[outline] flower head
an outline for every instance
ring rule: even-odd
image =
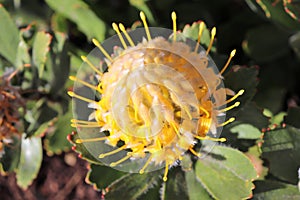
[[[93,142],[112,147],[112,150],[105,152],[105,148],[99,148],[98,159],[110,158],[110,167],[120,166],[128,160],[141,163],[138,169],[139,173],[156,169],[157,166],[165,166],[164,180],[166,181],[169,167],[177,163],[185,153],[190,152],[197,156],[201,155],[193,148],[201,140],[225,141],[225,138],[218,138],[221,127],[233,121],[234,117],[224,122],[226,111],[238,106],[239,101],[226,108],[226,104],[230,103],[243,93],[243,90],[236,94],[232,91],[223,87],[222,74],[226,69],[235,53],[235,50],[231,53],[227,62],[221,72],[217,70],[213,61],[208,55],[212,47],[216,29],[212,28],[210,44],[205,51],[199,44],[204,27],[204,22],[200,23],[198,42],[194,42],[182,36],[177,30],[175,12],[172,13],[173,31],[148,27],[144,13],[140,12],[140,16],[144,26],[142,30],[146,37],[137,42],[132,39],[141,33],[141,29],[131,32],[127,32],[122,24],[113,24],[113,28],[116,32],[122,47],[114,46],[114,52],[110,54],[98,41],[92,40],[100,51],[102,58],[99,64],[94,64],[93,58],[82,57],[83,61],[95,72],[98,81],[96,85],[76,77],[69,77],[80,85],[97,91],[100,95],[99,100],[92,100],[76,92],[69,92],[70,96],[88,103],[88,107],[94,110],[89,116],[87,121],[77,118],[72,120],[72,126],[77,127],[79,133],[85,128],[97,128],[102,137],[81,138],[75,142],[87,144]],[[226,94],[232,94],[231,98],[226,101]],[[122,152],[121,156],[112,157]]]

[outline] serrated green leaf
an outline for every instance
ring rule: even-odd
[[[128,173],[123,172],[119,171],[107,166],[91,164],[90,169],[87,175],[86,179],[89,183],[94,185],[99,189],[104,189],[110,185],[113,182],[128,174]]]
[[[266,200],[283,199],[296,200],[300,199],[300,193],[297,187],[298,186],[282,183],[283,182],[267,181],[256,181],[255,184],[257,189],[254,190],[255,195],[254,193],[253,199],[256,200]]]
[[[196,175],[194,170],[190,170],[185,173],[185,176],[187,187],[188,196],[190,200],[199,200],[197,199],[206,200],[210,200],[212,199],[209,194],[204,188],[198,180],[197,181]]]
[[[269,172],[279,179],[286,181],[290,183],[297,184],[298,182],[298,176],[297,172],[300,165],[300,130],[290,126],[285,127],[287,128],[282,128],[269,131],[264,134],[264,142],[262,146],[262,157],[268,161]]]
[[[241,139],[259,139],[262,135],[261,131],[255,127],[249,124],[240,124],[238,125],[233,127],[229,130],[233,133],[237,133],[238,135],[237,137]]]
[[[281,57],[289,53],[289,49],[288,44],[289,33],[287,33],[278,28],[273,25],[262,25],[262,26],[255,28],[251,30],[247,33],[246,38],[243,44],[243,48],[246,53],[255,60],[259,62],[267,62]]]
[[[241,152],[235,149],[223,146],[215,146],[209,154],[209,156],[199,160],[196,163],[195,170],[197,178],[212,197],[216,199],[244,199],[252,197],[252,190],[254,186],[252,182],[257,176],[255,169],[250,160]]]
[[[20,160],[17,171],[16,172],[17,183],[21,188],[25,189],[32,183],[33,179],[35,179],[40,169],[40,168],[42,161],[42,150],[43,152],[41,138],[37,137],[25,138],[25,134],[23,134],[21,145],[21,153]]]
[[[291,107],[290,109],[289,107],[287,114],[285,122],[290,125],[291,125],[297,128],[300,128],[300,107]]]
[[[20,160],[21,146],[21,137],[17,136],[13,136],[12,139],[13,142],[8,144],[4,146],[4,150],[5,154],[0,158],[0,163],[2,163],[3,170],[6,172],[10,172],[15,170],[15,169],[18,165]]]
[[[34,40],[33,45],[32,55],[33,63],[38,69],[40,78],[43,77],[43,74],[46,61],[47,55],[50,49],[50,45],[52,37],[51,35],[42,31],[41,31],[37,33]]]
[[[161,192],[161,200],[165,200],[182,199],[188,199],[187,188],[187,187],[184,174],[182,170],[178,167],[177,167],[173,169],[172,169],[168,175],[168,179],[167,182],[163,183],[166,186],[163,186],[163,190]]]
[[[152,172],[144,174],[129,174],[125,176],[122,177],[114,182],[106,188],[106,191],[108,191],[105,195],[105,199],[116,200],[120,199],[133,200],[137,199],[140,196],[156,185],[160,179],[161,172],[160,170],[158,171]]]
[[[15,66],[19,68],[22,68],[24,64],[29,64],[31,63],[31,59],[29,53],[29,49],[28,44],[24,41],[23,36],[24,32],[25,31],[21,30],[19,36],[19,42],[17,52],[17,57],[15,62]]]
[[[70,108],[69,110],[66,114],[57,116],[57,119],[52,126],[53,129],[51,133],[47,134],[45,140],[45,148],[47,152],[48,155],[59,154],[66,150],[70,149],[71,145],[68,141],[67,139],[67,135],[71,133],[73,129],[70,125],[70,121],[72,117],[72,113]]]
[[[0,54],[5,58],[12,64],[16,64],[17,53],[19,42],[19,32],[15,24],[9,14],[3,6],[4,5],[0,4],[0,45]]]
[[[46,0],[47,4],[54,10],[58,13],[72,21],[77,25],[79,30],[83,32],[88,38],[90,41],[93,37],[94,38],[98,39],[100,41],[104,40],[106,28],[104,22],[96,16],[94,12],[90,10],[90,9],[87,4],[80,0],[66,0],[62,1],[58,4],[56,0]]]

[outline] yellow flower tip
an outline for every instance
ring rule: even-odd
[[[176,14],[176,12],[174,10],[171,14],[171,17],[173,21],[175,21],[177,17]]]
[[[243,89],[241,89],[238,93],[239,96],[244,94],[245,90]]]
[[[231,117],[228,121],[230,123],[234,121],[235,121],[235,117]]]
[[[142,21],[146,20],[146,17],[143,11],[140,11],[140,17]]]
[[[163,177],[163,181],[166,182],[167,181],[167,177]]]
[[[105,154],[101,154],[97,157],[102,158],[106,157],[105,156]]]
[[[122,32],[125,32],[126,30],[123,24],[121,23],[119,23],[119,27]]]
[[[234,57],[236,53],[236,49],[235,49],[231,51],[230,56],[230,57]]]
[[[99,45],[100,47],[100,45],[99,41],[94,38],[93,37],[92,41],[94,45],[98,47]]]
[[[139,172],[140,174],[144,174],[144,170],[140,170]]]
[[[81,56],[81,59],[85,62],[87,62],[87,57],[85,56]]]
[[[216,27],[213,27],[212,31],[211,29],[211,37],[213,38],[216,34]]]
[[[113,161],[110,165],[110,167],[115,167],[117,164],[114,162]]]
[[[220,138],[219,141],[222,142],[226,142],[226,138]]]
[[[73,81],[77,80],[75,79],[77,78],[73,76],[69,76],[69,79]]]
[[[240,102],[237,102],[233,105],[236,107],[238,107],[240,104]]]
[[[203,21],[201,21],[200,24],[199,32],[201,32],[202,29],[202,32],[205,26],[205,22]]]
[[[75,143],[80,144],[84,142],[80,139],[76,139]]]
[[[74,97],[74,95],[75,95],[73,91],[68,91],[67,93],[70,97]]]
[[[115,31],[119,31],[119,29],[116,23],[114,22],[113,21],[112,26]]]

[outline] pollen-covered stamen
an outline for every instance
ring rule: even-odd
[[[177,28],[176,19],[177,17],[175,12],[173,11],[171,15],[171,16],[173,23],[173,41],[176,41],[177,38],[176,37]]]
[[[68,95],[72,97],[76,98],[89,103],[95,103],[96,105],[97,102],[93,100],[87,98],[79,95],[75,93],[72,91],[68,91]]]
[[[121,23],[119,23],[119,27],[120,29],[124,34],[129,43],[133,48],[135,45],[131,38],[127,32],[123,24]]]
[[[218,127],[224,126],[228,124],[233,122],[235,119],[233,116],[232,118],[231,118],[224,122],[220,124],[218,124]]]
[[[125,50],[126,48],[127,50],[127,44],[125,42],[123,37],[122,36],[116,23],[112,23],[112,26],[113,28],[116,32]]]
[[[109,54],[107,52],[96,39],[92,39],[92,41],[94,44],[94,45],[98,47],[98,48],[109,61],[112,62],[113,60]]]
[[[109,165],[112,167],[114,167],[119,164],[125,161],[131,157],[132,157],[132,152],[128,152],[127,154],[128,155],[123,158],[115,162],[113,162]]]
[[[223,68],[220,72],[219,74],[221,74],[219,75],[223,74],[229,65],[232,59],[235,55],[236,53],[236,49],[233,49],[235,50],[231,50],[233,51],[231,52],[229,57],[226,63]]]
[[[240,104],[240,102],[237,102],[232,105],[223,109],[217,111],[221,113],[226,112],[234,108],[239,106]]]
[[[152,160],[153,156],[153,154],[151,154],[147,160],[142,168],[140,169],[139,173],[142,174],[143,174],[145,170],[149,165]]]
[[[141,11],[140,13],[140,17],[143,23],[145,30],[145,31],[149,42],[151,39],[151,37],[148,25],[146,20],[146,16],[145,16],[144,12]]]
[[[94,90],[98,91],[98,90],[97,86],[91,84],[87,82],[77,78],[73,76],[69,76],[69,79],[75,82],[75,81],[80,83]]]
[[[126,146],[128,145],[124,145],[116,149],[109,152],[105,153],[99,155],[99,158],[103,158],[107,156],[115,154],[129,147]]]
[[[81,59],[85,62],[97,73],[101,76],[104,74],[96,68],[96,66],[91,63],[86,56],[81,56]]]
[[[107,137],[99,137],[101,138],[96,138],[82,139],[76,139],[75,143],[79,144],[87,142],[92,142],[103,141],[107,139]]]
[[[244,94],[243,93],[246,91],[243,89],[242,88],[239,92],[229,99],[225,101],[227,102],[225,102],[226,104],[232,102],[233,101],[240,96]]]
[[[212,47],[216,33],[216,27],[212,27],[214,28],[211,30],[211,35],[210,42],[207,49],[206,54],[207,55],[208,55]]]
[[[197,43],[195,47],[194,52],[197,52],[199,47],[202,35],[205,25],[205,24],[202,20],[202,23],[201,21],[199,27],[198,36]]]

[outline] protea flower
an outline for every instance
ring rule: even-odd
[[[189,152],[199,157],[199,148],[194,147],[202,140],[225,141],[225,138],[219,138],[222,127],[235,120],[232,117],[225,122],[225,112],[239,105],[239,102],[231,103],[245,91],[243,90],[236,93],[227,88],[223,87],[222,74],[228,66],[236,51],[232,51],[223,69],[219,72],[209,54],[212,47],[217,28],[212,28],[210,42],[206,50],[200,46],[201,36],[205,27],[204,21],[200,23],[198,41],[196,42],[184,37],[177,29],[175,12],[172,12],[173,30],[148,27],[145,15],[141,11],[140,16],[145,28],[127,32],[122,24],[113,23],[112,25],[118,36],[111,39],[101,45],[95,38],[93,42],[98,48],[97,53],[93,53],[88,57],[81,56],[84,61],[96,75],[91,77],[87,74],[84,65],[77,77],[71,76],[71,80],[75,81],[75,90],[67,93],[81,102],[75,103],[75,117],[72,121],[72,126],[76,127],[79,133],[84,132],[88,129],[93,129],[94,133],[90,134],[88,138],[82,137],[75,142],[85,144],[95,157],[106,164],[125,171],[142,173],[165,167],[163,181],[167,180],[168,169],[182,159],[183,155]],[[78,110],[92,108],[93,110],[88,117],[81,116]],[[82,91],[82,86],[91,89],[97,93],[89,99],[88,94]],[[82,108],[82,102],[86,102],[85,107]],[[227,95],[232,97],[226,100]],[[115,42],[120,42],[121,47]],[[114,50],[112,54],[108,52]]]

